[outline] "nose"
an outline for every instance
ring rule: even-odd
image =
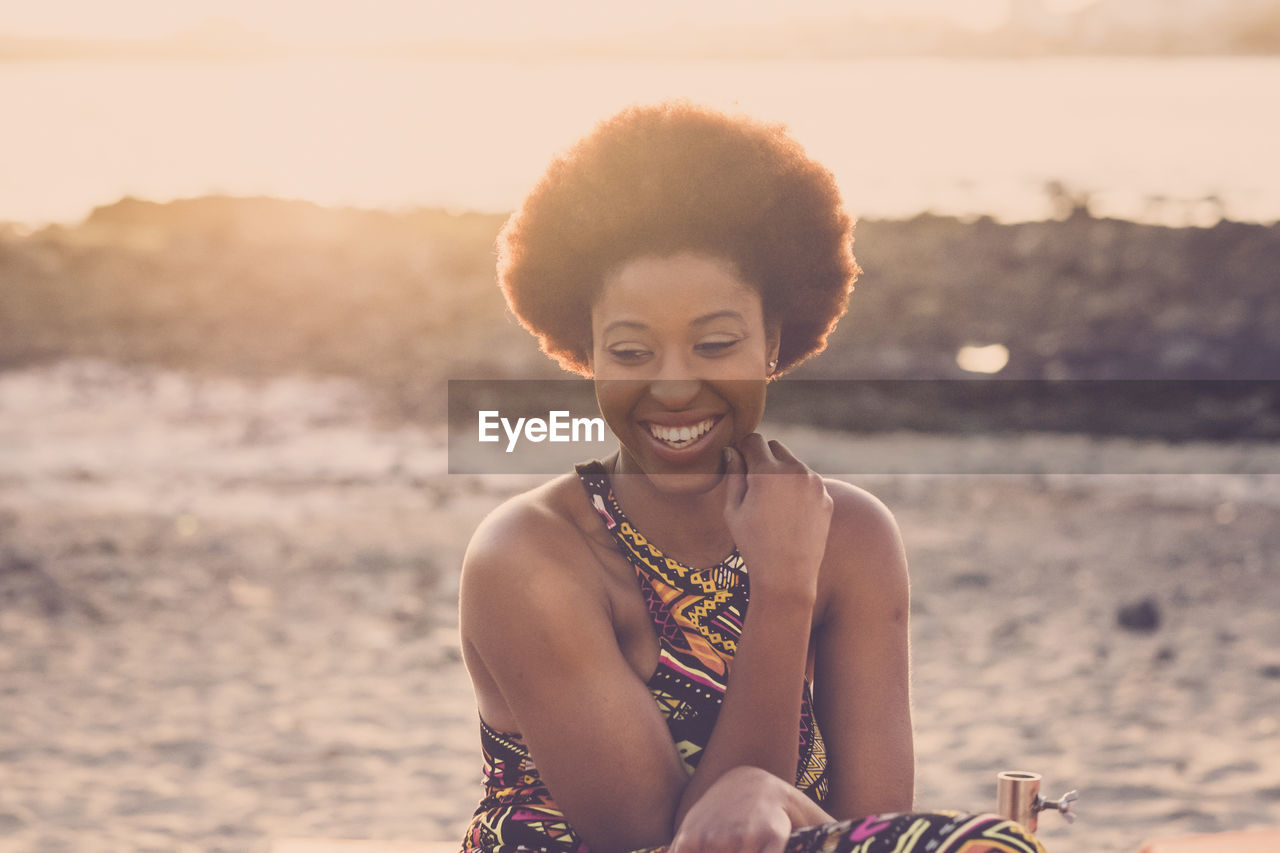
[[[665,408],[675,410],[683,409],[693,403],[701,388],[701,380],[693,379],[658,379],[650,382],[649,387],[649,393],[652,398]]]
[[[686,360],[670,353],[666,357],[662,358],[657,371],[649,380],[649,395],[664,408],[675,410],[686,408],[692,403],[700,391],[702,384]]]

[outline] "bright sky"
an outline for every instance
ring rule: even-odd
[[[27,0],[0,0],[0,33],[49,36],[102,37],[154,37],[189,28],[211,18],[230,19],[284,41],[312,43],[368,42],[441,36],[572,36],[657,29],[670,24],[691,23],[707,26],[754,23],[859,11],[871,14],[934,15],[979,28],[999,23],[1007,12],[1009,0],[735,0],[654,0],[609,4],[594,0],[311,0]],[[1045,7],[1057,10],[1084,6],[1091,0],[1044,0]]]

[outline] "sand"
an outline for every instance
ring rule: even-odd
[[[0,851],[266,850],[273,838],[301,836],[423,840],[456,839],[479,795],[478,724],[456,637],[456,571],[471,528],[498,501],[540,478],[446,475],[444,434],[437,428],[385,426],[358,384],[287,377],[257,384],[80,360],[0,373]],[[994,807],[995,771],[1012,768],[1041,772],[1049,795],[1079,788],[1078,823],[1045,815],[1040,836],[1053,853],[1132,851],[1148,836],[1280,825],[1280,475],[1247,473],[1259,448],[1108,443],[1077,436],[1026,436],[1007,449],[1045,462],[1039,474],[985,475],[981,439],[900,436],[858,437],[791,428],[785,437],[803,456],[832,465],[850,457],[968,460],[949,475],[877,474],[856,479],[890,504],[903,530],[913,574],[913,642],[918,806],[985,810]],[[1138,453],[1190,474],[1077,476],[1061,460],[1083,447],[1094,453]],[[1117,611],[1146,601],[1129,623],[1122,627]]]

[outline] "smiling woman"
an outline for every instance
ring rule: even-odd
[[[908,682],[906,565],[896,524],[884,505],[861,489],[817,476],[780,444],[757,434],[769,382],[818,351],[844,311],[857,269],[850,250],[852,226],[828,173],[779,128],[678,103],[626,110],[604,124],[554,164],[501,234],[499,278],[513,311],[563,366],[594,378],[598,403],[621,449],[503,504],[482,523],[467,549],[461,583],[462,648],[478,701],[486,790],[464,839],[463,850],[625,851],[663,847],[676,851],[1039,851],[1039,844],[1018,825],[995,816],[912,812],[913,764]]]

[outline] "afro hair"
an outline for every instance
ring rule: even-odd
[[[822,350],[846,306],[859,270],[851,251],[853,222],[844,210],[832,173],[809,157],[781,126],[729,115],[683,101],[629,108],[597,125],[595,130],[557,158],[498,235],[498,280],[513,313],[565,369],[587,376],[591,339],[590,309],[611,270],[635,257],[696,251],[732,260],[742,278],[760,292],[766,319],[780,324],[781,340],[776,376]]]

